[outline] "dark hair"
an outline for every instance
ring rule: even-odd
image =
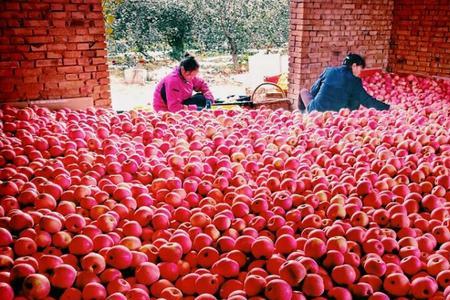
[[[362,66],[364,68],[366,67],[366,63],[364,58],[361,56],[357,54],[349,53],[344,59],[342,64],[348,67],[349,68],[351,68],[352,65],[355,64],[358,66]]]
[[[180,67],[183,67],[185,71],[189,72],[197,70],[200,66],[194,56],[192,56],[188,53],[186,53],[183,60],[180,63]]]

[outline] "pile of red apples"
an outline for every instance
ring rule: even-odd
[[[177,114],[134,111],[119,113],[104,109],[50,111],[44,108],[34,107],[19,109],[4,104],[0,111],[0,295],[1,300],[19,299],[108,300],[137,299],[254,299],[343,299],[387,300],[392,299],[450,299],[450,84],[442,80],[413,76],[377,73],[363,80],[368,92],[392,105],[390,111],[361,110],[304,114],[279,110],[234,110],[184,111]]]

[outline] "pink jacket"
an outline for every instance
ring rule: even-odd
[[[172,71],[172,72],[159,82],[155,90],[153,100],[153,107],[156,112],[161,111],[165,111],[176,112],[182,110],[184,107],[182,102],[191,97],[194,91],[203,93],[206,99],[213,101],[214,98],[205,81],[200,78],[196,77],[190,82],[186,81],[181,75],[179,66]],[[163,87],[165,87],[167,104],[164,101],[161,94]]]

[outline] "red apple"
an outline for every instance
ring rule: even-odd
[[[25,296],[32,299],[42,299],[46,298],[49,294],[51,288],[49,280],[44,275],[38,274],[30,274],[24,280],[22,289]]]
[[[77,274],[77,272],[74,267],[71,266],[66,264],[62,264],[60,265],[55,267],[50,277],[50,281],[52,286],[65,289],[72,287],[75,281]]]

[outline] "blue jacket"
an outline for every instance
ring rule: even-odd
[[[313,98],[306,109],[310,112],[315,110],[318,111],[338,111],[343,108],[348,108],[351,110],[356,110],[362,105],[368,108],[374,108],[378,110],[387,110],[390,106],[376,99],[368,94],[363,87],[361,79],[353,75],[352,71],[345,66],[336,67],[326,68],[317,81],[313,85],[310,92]]]

